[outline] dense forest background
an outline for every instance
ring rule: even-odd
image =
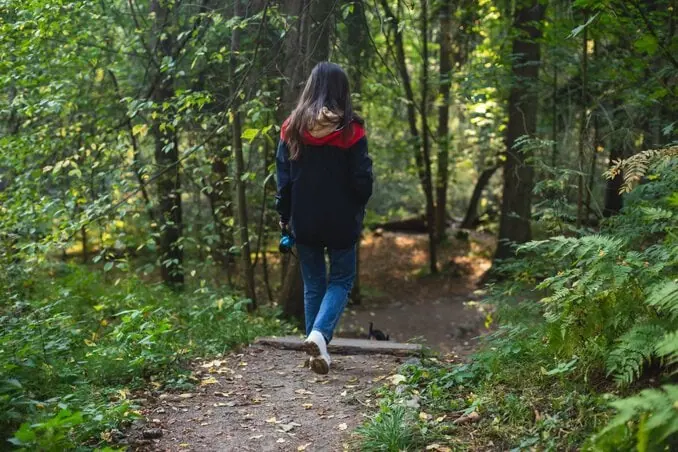
[[[658,450],[676,444],[678,388],[674,376],[678,347],[678,252],[676,230],[678,222],[678,45],[677,0],[263,0],[249,1],[193,0],[9,0],[0,2],[0,326],[0,435],[18,447],[60,450],[80,443],[99,448],[115,442],[110,432],[134,418],[134,403],[121,388],[151,385],[180,388],[192,384],[182,370],[190,357],[221,353],[260,334],[291,331],[302,312],[299,270],[295,259],[278,255],[273,172],[280,123],[290,112],[312,66],[325,59],[341,64],[349,74],[358,111],[365,117],[377,181],[364,232],[398,225],[428,235],[428,275],[443,270],[436,251],[473,228],[498,237],[486,302],[495,302],[493,335],[473,365],[411,371],[412,388],[441,388],[459,406],[456,384],[475,387],[477,397],[456,408],[495,414],[509,428],[492,434],[497,444],[514,447],[625,449]],[[522,430],[532,411],[518,407],[548,386],[551,410],[558,413]],[[362,433],[369,435],[400,412],[386,410]],[[351,298],[361,302],[359,281]]]

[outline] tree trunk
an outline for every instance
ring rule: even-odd
[[[234,90],[232,94],[233,104],[233,122],[232,127],[233,133],[232,144],[235,162],[235,183],[236,189],[239,234],[235,236],[239,239],[239,244],[242,266],[241,270],[245,286],[246,296],[253,302],[247,306],[251,310],[256,309],[256,301],[255,282],[251,256],[251,251],[248,226],[246,183],[243,179],[245,171],[242,143],[241,116],[240,112],[239,93]],[[234,26],[232,36],[230,62],[231,84],[235,86],[237,67],[237,55],[240,50],[240,27]],[[234,0],[234,17],[238,18],[242,17],[241,6],[241,0]]]
[[[213,220],[216,232],[219,238],[219,242],[212,247],[212,255],[214,260],[219,266],[225,270],[229,285],[232,281],[231,268],[232,261],[231,256],[231,250],[233,246],[233,240],[232,227],[228,224],[233,217],[232,192],[232,188],[229,182],[229,169],[227,163],[229,157],[227,145],[223,142],[212,158],[212,172],[211,190],[207,195],[209,200]]]
[[[523,152],[515,147],[516,140],[523,135],[533,135],[536,130],[538,99],[537,85],[540,56],[540,47],[537,41],[541,33],[535,24],[543,19],[545,7],[536,0],[524,0],[516,11],[515,26],[520,33],[514,40],[512,52],[514,56],[512,67],[513,81],[509,99],[508,112],[509,116],[506,139],[506,161],[504,167],[504,183],[499,235],[499,242],[494,259],[502,259],[512,256],[513,252],[511,243],[522,243],[530,240],[531,199],[533,186],[533,169]]]
[[[451,0],[443,0],[440,6],[440,104],[438,111],[438,162],[436,186],[436,235],[439,242],[446,238],[447,215],[447,196],[449,173],[449,111],[451,78],[452,74],[451,56],[451,21],[450,16]]]
[[[614,179],[607,180],[605,192],[605,204],[603,214],[606,218],[618,214],[623,205],[623,199],[619,191],[623,183],[623,174],[618,174]],[[621,151],[618,143],[613,143],[610,149],[610,156],[609,158],[610,164],[619,159],[623,158],[623,152]]]
[[[581,227],[584,221],[584,200],[586,187],[585,176],[585,153],[586,143],[588,139],[587,122],[587,109],[588,99],[587,95],[588,59],[588,26],[583,29],[582,46],[582,64],[581,75],[582,79],[581,102],[580,133],[578,147],[578,186],[577,209],[577,220],[576,224],[577,228]],[[585,16],[584,22],[588,21],[588,16]]]
[[[348,35],[346,40],[347,56],[349,63],[347,69],[352,91],[354,104],[354,110],[360,114],[362,102],[360,102],[362,90],[362,73],[360,69],[364,65],[363,54],[362,50],[365,44],[364,6],[362,0],[356,1],[349,0],[346,2],[352,8],[345,20]],[[350,299],[353,304],[360,304],[362,300],[361,291],[360,262],[362,233],[356,245],[356,275],[352,289]]]
[[[423,183],[426,201],[426,213],[429,243],[429,269],[432,275],[437,273],[436,238],[435,213],[432,174],[430,152],[430,144],[428,122],[428,50],[428,0],[421,0],[421,15],[422,55],[422,63],[421,88],[422,92],[421,101],[422,142],[422,149],[424,169],[424,181]]]
[[[158,205],[160,238],[159,244],[161,276],[164,283],[173,287],[178,287],[184,284],[183,255],[183,247],[180,242],[182,235],[182,212],[178,141],[171,117],[161,114],[153,121],[151,129],[155,144],[154,155],[156,164],[162,173],[157,182],[159,200]],[[167,29],[171,12],[166,3],[159,0],[152,0],[151,11],[155,13],[153,31],[158,42],[156,46],[158,59],[172,58],[174,37]],[[155,86],[152,93],[152,99],[157,108],[174,97],[174,85],[172,74],[156,73]],[[149,55],[151,59],[157,55]]]
[[[499,167],[500,166],[493,166],[495,167],[488,168],[482,171],[475,186],[464,218],[460,226],[463,229],[474,229],[478,226],[479,222],[478,205],[480,201],[482,193],[492,177]]]
[[[301,275],[301,268],[297,257],[291,257],[287,266],[287,270],[285,276],[280,295],[280,303],[282,306],[284,316],[289,319],[297,319],[299,325],[304,325],[304,309],[303,294],[304,290],[303,281]]]

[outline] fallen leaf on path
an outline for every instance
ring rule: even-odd
[[[400,374],[395,374],[387,378],[392,383],[390,384],[397,385],[407,380],[405,376]]]
[[[179,447],[182,448],[186,448],[190,447],[190,444],[188,443],[183,443],[179,444]]]
[[[261,434],[259,435],[254,435],[249,437],[250,440],[257,439],[259,439],[263,437],[265,435]]]
[[[347,395],[347,391],[345,390],[340,394],[342,397],[346,397]]]
[[[281,424],[280,427],[282,430],[282,431],[286,433],[294,429],[294,427],[300,426],[302,425],[294,422],[291,422],[287,424]]]
[[[433,417],[429,414],[422,411],[422,412],[419,413],[419,419],[425,421],[426,421],[432,418]]]
[[[227,393],[215,391],[214,394],[216,396],[224,397],[228,397],[232,394],[231,393]]]
[[[313,406],[313,404],[311,403],[307,403],[302,405],[304,408],[304,409],[308,410],[312,408]]]
[[[298,389],[294,391],[296,392],[295,393],[303,395],[313,395],[314,393],[305,389]]]
[[[285,439],[281,438],[276,441],[278,443],[285,443],[286,441]]]
[[[480,419],[480,415],[476,412],[475,411],[465,415],[463,415],[453,421],[453,424],[459,425],[462,424],[474,422],[478,421]]]
[[[302,452],[306,450],[312,443],[308,443],[303,445],[298,446],[297,451]]]
[[[338,425],[337,428],[342,431],[346,430],[348,427],[346,423],[342,423]]]
[[[446,452],[450,452],[452,451],[449,447],[440,445],[441,444],[433,444],[426,446],[425,450],[429,451]]]
[[[437,423],[439,423],[445,420],[447,416],[445,415],[442,416],[435,419],[436,424]]]
[[[218,384],[219,382],[214,377],[210,377],[201,381],[200,386],[205,386],[213,384]]]
[[[178,397],[182,399],[189,399],[194,397],[194,394],[190,393],[183,393],[178,396]]]
[[[267,423],[271,423],[276,424],[280,422],[278,421],[277,421],[276,417],[272,417],[266,420]]]

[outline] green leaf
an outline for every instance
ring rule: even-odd
[[[248,140],[251,143],[258,135],[260,131],[259,129],[255,129],[249,128],[251,129],[247,129],[242,133],[241,138]]]
[[[651,56],[657,52],[658,47],[658,43],[655,37],[649,34],[645,34],[639,39],[634,42],[634,47],[638,50],[647,54]]]

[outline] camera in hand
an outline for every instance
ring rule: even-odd
[[[279,245],[279,252],[285,254],[291,251],[295,244],[295,240],[289,229],[285,229],[281,231],[281,235]]]

